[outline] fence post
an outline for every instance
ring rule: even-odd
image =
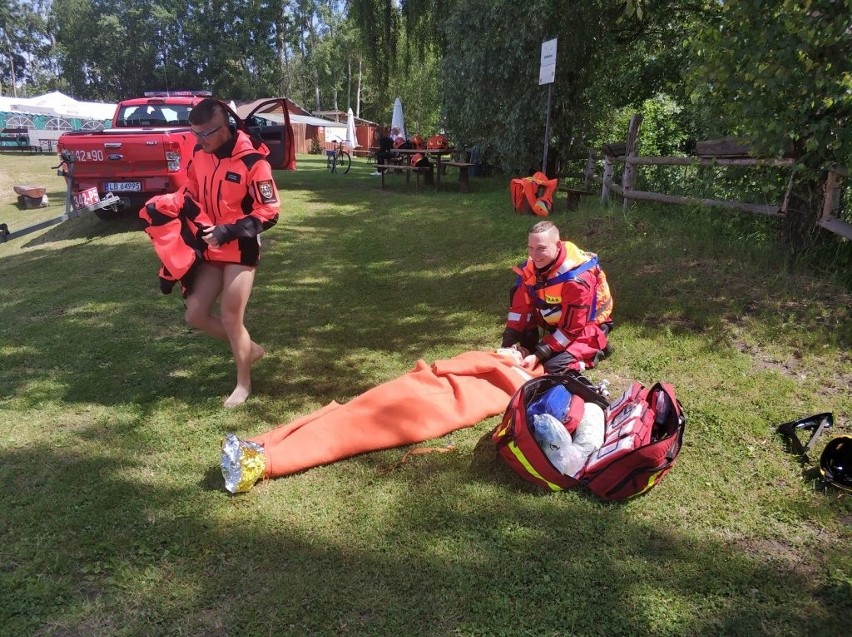
[[[611,156],[607,153],[604,157],[604,163],[602,181],[601,202],[604,206],[609,204],[610,195],[609,184],[611,181],[613,173],[613,161]]]
[[[639,129],[642,119],[642,115],[637,113],[632,116],[630,121],[625,154],[626,157],[632,157],[636,156],[636,143]],[[622,181],[623,197],[623,210],[627,210],[629,203],[628,192],[634,189],[635,179],[635,166],[629,163],[625,163]]]
[[[842,177],[839,171],[830,168],[826,180],[824,187],[824,195],[823,204],[820,221],[831,218],[837,217],[837,212],[840,208],[841,191],[840,184],[841,186]]]
[[[594,156],[594,151],[590,149],[584,172],[583,188],[588,190],[594,177],[596,166],[596,162]]]

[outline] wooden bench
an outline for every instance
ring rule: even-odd
[[[381,188],[384,189],[385,185],[385,177],[391,170],[402,171],[406,173],[406,183],[410,185],[410,177],[413,172],[416,178],[415,191],[419,192],[421,176],[423,177],[425,185],[430,185],[434,177],[434,166],[424,167],[417,167],[405,164],[378,164],[374,167],[381,172]]]
[[[469,168],[476,165],[475,163],[456,161],[445,161],[440,165],[445,166],[458,168],[459,172],[459,180],[460,191],[464,193],[470,193],[469,176]]]
[[[566,192],[566,209],[569,211],[573,211],[577,210],[582,196],[593,196],[598,194],[592,191],[580,188],[566,187],[568,188],[559,188]]]
[[[572,175],[565,178],[565,181],[560,181],[557,191],[566,193],[566,211],[572,211],[577,210],[581,201],[581,197],[586,196],[595,196],[597,193],[587,187],[586,183]],[[594,188],[594,182],[587,185]]]

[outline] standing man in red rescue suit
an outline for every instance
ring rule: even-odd
[[[227,112],[217,100],[208,97],[193,108],[189,116],[192,132],[198,141],[187,169],[186,194],[198,204],[198,212],[191,220],[198,228],[203,243],[203,259],[186,298],[185,320],[188,324],[230,344],[237,369],[236,387],[224,403],[225,407],[233,407],[245,402],[251,392],[251,365],[266,353],[263,348],[252,340],[244,324],[244,314],[252,290],[261,248],[259,234],[277,223],[280,207],[278,193],[267,157],[268,147],[229,124]],[[212,307],[219,297],[219,314],[212,313]]]
[[[502,347],[516,349],[524,367],[532,370],[541,364],[548,374],[563,374],[571,371],[580,372],[592,367],[609,353],[607,334],[611,331],[613,302],[605,274],[598,264],[598,255],[583,251],[571,242],[561,240],[558,228],[551,221],[540,221],[531,228],[528,238],[528,260],[513,269],[518,276],[512,290],[507,322],[503,335]]]

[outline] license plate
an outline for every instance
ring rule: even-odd
[[[141,182],[106,182],[104,189],[108,192],[141,192]]]
[[[73,194],[74,209],[78,209],[92,205],[100,201],[97,188],[93,187],[83,191]]]

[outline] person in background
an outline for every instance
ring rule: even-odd
[[[515,350],[518,359],[525,368],[532,370],[541,364],[547,374],[561,374],[584,371],[609,354],[608,335],[612,328],[613,301],[605,274],[598,264],[598,255],[583,251],[571,242],[561,240],[558,228],[551,221],[541,221],[532,226],[528,236],[528,259],[513,270],[518,276],[510,294],[510,305],[501,348]]]
[[[391,130],[391,136],[393,140],[393,145],[394,149],[402,149],[407,150],[413,148],[413,145],[409,139],[402,135],[397,127],[393,127]]]
[[[382,130],[382,134],[379,140],[379,147],[376,158],[377,169],[372,173],[372,176],[379,176],[384,172],[385,168],[378,168],[379,165],[385,165],[389,164],[393,156],[394,142],[394,138],[399,132],[396,127],[389,129],[385,126]]]
[[[236,386],[224,403],[224,407],[233,407],[245,402],[251,392],[251,365],[265,354],[264,349],[252,340],[244,324],[244,316],[253,285],[261,250],[259,234],[277,223],[280,207],[278,192],[267,157],[270,152],[266,146],[230,124],[226,110],[217,100],[208,97],[191,109],[189,120],[192,132],[198,141],[187,169],[186,193],[198,204],[198,210],[191,220],[198,228],[204,244],[203,260],[186,299],[185,319],[189,325],[229,343],[237,368]],[[219,313],[213,313],[212,307],[219,298]]]

